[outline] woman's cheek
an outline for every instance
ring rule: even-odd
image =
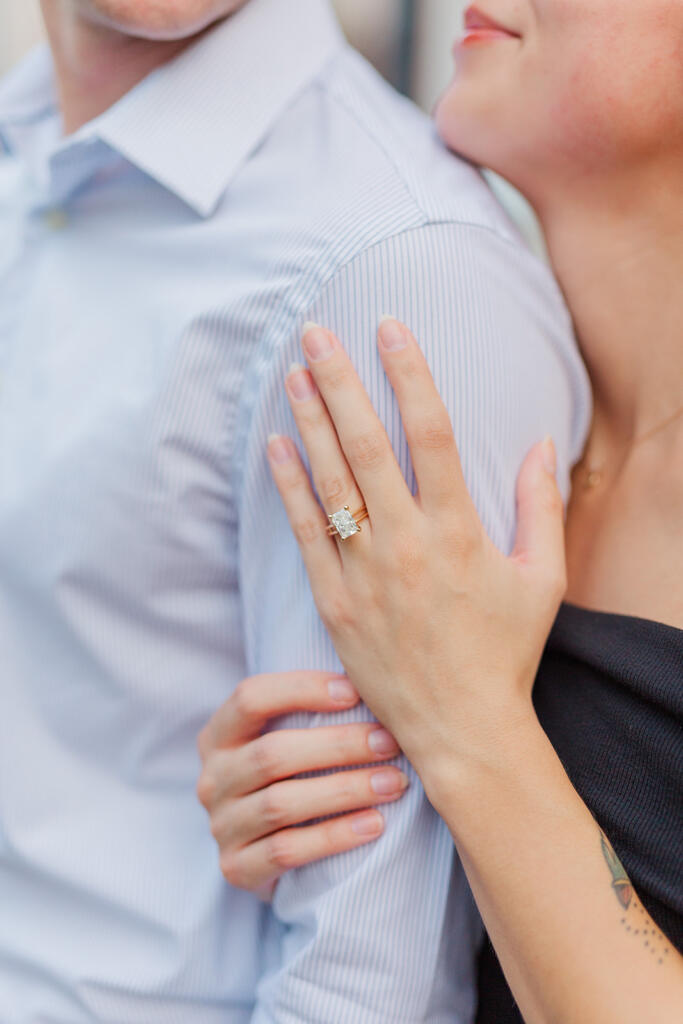
[[[613,171],[618,165],[623,168],[659,149],[663,141],[670,137],[675,123],[664,108],[669,105],[666,97],[653,93],[650,81],[644,90],[633,89],[635,75],[626,82],[617,74],[607,83],[605,74],[594,71],[595,63],[586,62],[577,68],[556,96],[549,112],[548,131],[558,155],[577,171],[590,172]]]
[[[568,40],[564,50],[560,47],[561,39],[548,50],[556,56],[545,62],[547,94],[554,97],[549,112],[548,127],[558,147],[574,162],[584,162],[587,168],[606,163],[610,166],[646,157],[683,138],[683,5],[678,5],[678,17],[644,18],[631,9],[616,5],[610,18],[587,18],[584,25],[567,26]]]

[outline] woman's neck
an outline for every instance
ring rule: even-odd
[[[677,166],[671,174],[643,175],[643,180],[615,181],[597,188],[565,192],[554,202],[541,203],[541,216],[553,265],[572,313],[579,342],[592,380],[595,400],[595,429],[608,444],[625,445],[659,424],[683,405],[683,166]]]

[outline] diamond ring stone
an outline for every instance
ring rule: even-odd
[[[365,504],[357,512],[351,513],[350,506],[346,505],[344,508],[328,516],[330,523],[327,529],[327,533],[331,536],[337,536],[342,540],[346,540],[356,534],[361,532],[360,522],[369,516]]]

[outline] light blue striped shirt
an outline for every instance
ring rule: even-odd
[[[328,324],[342,336],[387,426],[405,472],[411,471],[397,410],[376,355],[374,332],[382,312],[404,318],[421,338],[454,421],[472,493],[493,539],[507,549],[514,533],[514,479],[527,448],[549,432],[557,440],[563,489],[586,432],[590,396],[560,294],[547,269],[528,253],[474,170],[441,150],[425,117],[396,95],[344,44],[325,0],[250,0],[246,7],[69,139],[61,139],[50,60],[42,49],[5,80],[0,91],[0,933],[0,1020],[5,1024],[229,1024],[467,1022],[473,1018],[475,949],[482,930],[449,836],[417,783],[387,814],[387,832],[377,844],[285,876],[270,909],[224,882],[205,814],[195,798],[198,730],[244,675],[267,670],[341,667],[320,622],[263,453],[269,431],[294,432],[281,382],[308,318]]]

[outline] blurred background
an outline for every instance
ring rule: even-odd
[[[348,39],[399,89],[413,98],[424,110],[429,111],[452,74],[451,45],[462,25],[462,12],[471,0],[333,0]],[[42,36],[38,0],[0,0],[0,75],[10,68]],[[489,180],[534,248],[542,253],[542,241],[534,218],[526,203],[508,186],[490,174]]]

